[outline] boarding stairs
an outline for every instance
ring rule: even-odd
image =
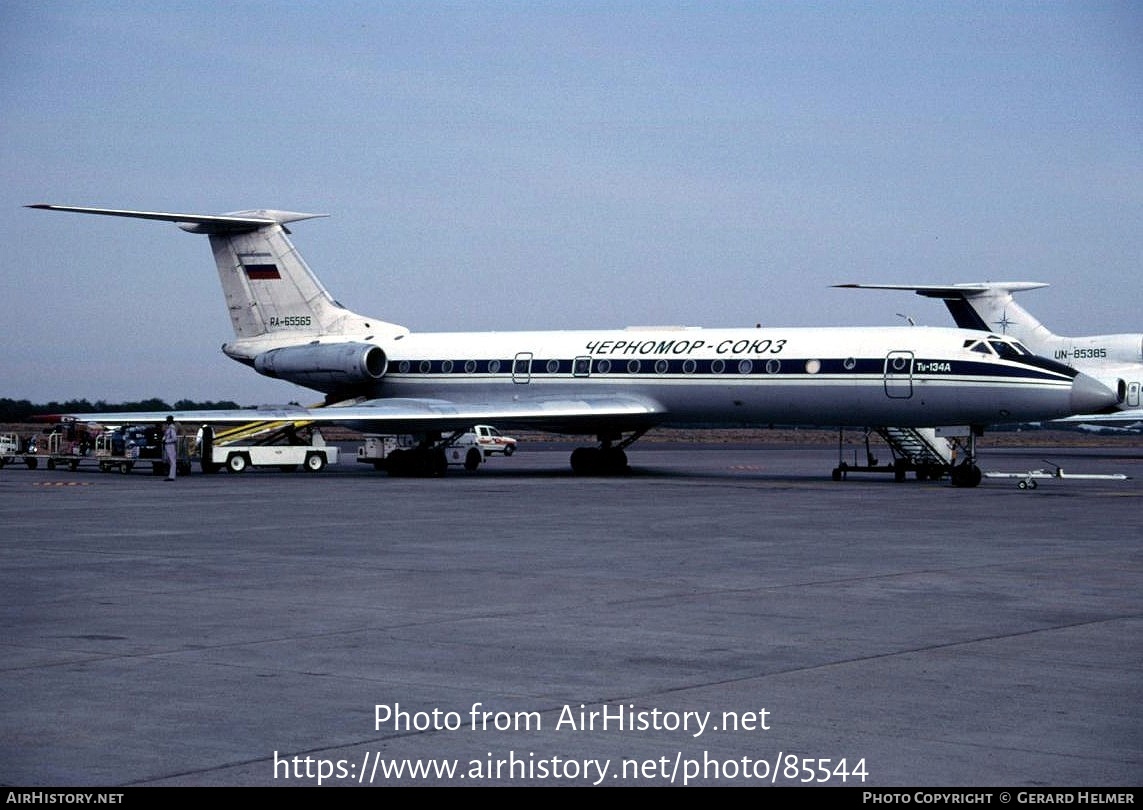
[[[889,464],[879,463],[870,446],[870,430],[865,430],[865,446],[866,464],[861,464],[855,459],[851,462],[844,459],[844,429],[839,430],[838,465],[833,471],[834,481],[845,480],[849,472],[880,473],[892,473],[897,481],[905,481],[908,471],[914,471],[918,480],[937,480],[952,470],[955,459],[955,446],[947,439],[938,435],[935,428],[883,427],[875,431],[889,446],[893,459]]]
[[[935,428],[918,428],[886,427],[876,431],[889,446],[896,459],[905,459],[911,467],[919,469],[925,467],[947,468],[954,463],[954,451],[948,440],[938,436]]]

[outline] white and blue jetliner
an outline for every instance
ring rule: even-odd
[[[221,351],[261,373],[322,392],[329,407],[222,411],[174,412],[176,420],[230,423],[283,419],[345,424],[371,434],[415,434],[421,441],[398,465],[403,472],[430,474],[444,470],[446,445],[475,422],[593,436],[599,443],[574,450],[570,464],[577,473],[609,473],[627,469],[625,448],[653,427],[667,423],[883,426],[983,425],[1055,418],[1115,407],[1117,395],[1101,383],[1061,363],[1036,356],[1011,337],[953,328],[634,328],[610,330],[453,333],[423,333],[348,310],[332,298],[291,245],[285,225],[317,216],[267,209],[212,215],[36,205],[28,207],[172,222],[188,232],[208,235],[235,334]],[[93,421],[157,421],[166,413],[83,414]],[[981,479],[974,464],[953,482],[971,486]]]

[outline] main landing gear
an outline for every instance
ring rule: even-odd
[[[447,457],[444,449],[424,446],[419,446],[411,448],[397,449],[390,452],[385,460],[385,468],[390,476],[409,477],[439,477],[445,475],[447,468]]]
[[[647,430],[643,429],[636,432],[626,439],[621,439],[621,434],[602,434],[598,437],[600,442],[599,447],[578,447],[571,453],[570,462],[573,472],[577,475],[618,475],[630,472],[625,448],[639,439]]]
[[[384,458],[384,467],[390,476],[407,477],[440,477],[446,474],[448,466],[446,447],[464,432],[457,431],[444,440],[439,432],[425,434],[415,447],[394,449]]]

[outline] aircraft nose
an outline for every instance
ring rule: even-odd
[[[1115,392],[1097,380],[1080,372],[1073,380],[1070,398],[1070,406],[1073,414],[1088,414],[1100,412],[1117,405],[1118,398]]]

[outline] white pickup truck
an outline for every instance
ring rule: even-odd
[[[512,455],[517,450],[517,440],[512,437],[505,436],[492,426],[484,425],[476,425],[471,432],[467,433],[458,440],[457,444],[469,441],[483,451],[485,457],[497,454],[501,454],[507,457]]]

